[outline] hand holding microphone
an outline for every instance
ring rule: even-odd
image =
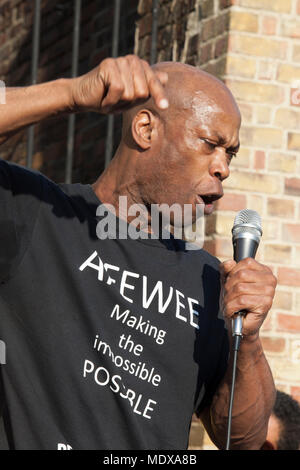
[[[222,287],[221,299],[224,317],[228,327],[232,331],[233,343],[232,347],[233,352],[232,378],[228,414],[228,421],[226,450],[230,450],[231,425],[238,352],[242,338],[247,341],[257,339],[259,330],[272,305],[277,281],[270,268],[259,263],[254,259],[262,233],[260,217],[257,213],[246,209],[238,213],[235,219],[232,234],[234,253],[234,260],[225,262],[221,264]]]
[[[251,211],[247,209],[239,212],[235,219],[232,232],[233,236],[234,256],[234,260],[227,261],[221,264],[222,286],[222,305],[224,317],[227,325],[239,339],[243,336],[248,339],[255,338],[272,305],[277,281],[270,268],[258,262],[254,259],[262,232],[261,228],[260,217],[255,211]]]

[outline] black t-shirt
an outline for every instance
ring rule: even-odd
[[[183,242],[174,240],[98,239],[96,209],[101,203],[90,185],[57,185],[42,175],[0,160],[0,337],[2,348],[0,384],[0,448],[25,449],[183,449],[187,447],[192,413],[208,405],[227,367],[228,351],[227,333],[219,313],[219,287],[218,260],[203,250],[187,250]]]

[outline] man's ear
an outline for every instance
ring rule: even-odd
[[[157,135],[158,127],[158,119],[150,110],[146,109],[141,109],[135,116],[132,121],[131,132],[132,130],[132,136],[137,145],[144,150],[146,150],[150,148],[153,141]]]

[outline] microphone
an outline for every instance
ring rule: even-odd
[[[261,219],[258,213],[252,210],[244,209],[237,213],[232,230],[232,238],[234,254],[234,260],[238,262],[247,257],[255,258],[256,253],[262,234],[261,223]],[[247,312],[248,311],[239,311],[234,316],[232,321],[233,353],[232,379],[228,413],[228,420],[227,435],[226,450],[230,450],[232,412],[233,407],[235,383],[237,363],[237,357],[240,344],[242,337],[243,319]]]
[[[247,257],[255,258],[256,253],[262,234],[261,223],[261,219],[258,213],[252,210],[245,209],[238,212],[235,218],[232,230],[232,238],[234,254],[234,260],[238,262]],[[232,322],[232,334],[235,339],[234,349],[238,349],[242,336],[243,318],[247,312],[245,311],[241,311],[236,313]]]

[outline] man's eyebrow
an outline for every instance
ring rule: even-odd
[[[216,133],[216,135],[215,133],[217,139],[221,146],[222,145],[226,144],[226,139],[222,136]],[[239,150],[240,146],[240,142],[237,142],[239,143],[235,146],[228,147],[228,151],[229,150],[237,152]]]
[[[239,143],[235,146],[232,146],[228,148],[228,150],[232,150],[233,151],[238,152],[238,151],[240,147],[240,142],[237,142]]]

